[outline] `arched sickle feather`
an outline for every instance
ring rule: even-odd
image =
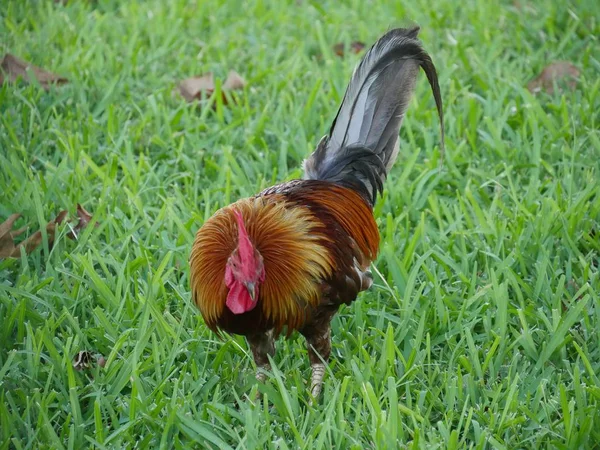
[[[414,90],[419,68],[423,69],[431,86],[440,118],[442,155],[444,149],[443,108],[435,66],[417,38],[419,27],[411,29],[396,29],[389,31],[372,46],[354,72],[328,136],[321,140],[315,151],[305,162],[305,178],[335,182],[354,188],[373,204],[377,194],[397,156],[398,150],[399,129]],[[364,152],[370,152],[374,158],[366,158]]]

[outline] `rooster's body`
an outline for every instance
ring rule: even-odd
[[[355,71],[329,135],[322,139],[316,150],[305,163],[305,178],[271,187],[251,198],[243,199],[218,211],[198,231],[190,259],[192,294],[208,326],[213,330],[246,335],[259,370],[258,378],[265,378],[261,369],[269,367],[268,355],[274,355],[274,340],[285,328],[288,334],[296,330],[306,337],[312,369],[312,395],[318,397],[330,349],[330,321],[341,305],[350,303],[371,285],[370,265],[378,253],[379,233],[371,208],[398,153],[398,132],[420,68],[424,69],[432,87],[440,116],[442,110],[435,68],[417,39],[418,29],[396,29],[387,33],[371,48]]]

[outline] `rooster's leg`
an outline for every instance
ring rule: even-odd
[[[307,342],[309,359],[311,364],[312,371],[311,382],[311,392],[312,396],[315,400],[319,397],[321,390],[326,368],[326,363],[329,358],[331,350],[331,332],[329,322],[325,326],[312,330],[313,332],[305,335]]]
[[[257,367],[256,378],[259,381],[264,382],[266,379],[266,370],[270,370],[269,356],[273,357],[275,353],[274,339],[272,331],[268,331],[270,332],[248,336],[247,339]]]

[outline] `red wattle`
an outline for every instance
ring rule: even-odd
[[[226,305],[233,314],[241,314],[250,311],[256,307],[257,302],[253,302],[245,286],[239,282],[234,280],[229,287],[229,291],[227,297]]]

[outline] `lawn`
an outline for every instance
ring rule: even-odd
[[[4,0],[0,8],[0,56],[8,52],[70,80],[46,91],[37,83],[4,83],[0,88],[0,223],[20,212],[14,228],[28,227],[17,243],[41,229],[41,244],[31,252],[19,246],[15,258],[0,259],[0,449],[43,448],[301,448],[305,449],[424,448],[598,448],[600,444],[600,56],[600,12],[595,1],[559,2],[553,0],[489,2],[363,1],[250,0],[245,2],[72,0],[63,4],[39,0]],[[359,40],[369,45],[390,27],[416,22],[422,27],[420,36],[437,67],[445,108],[446,151],[441,165],[439,123],[430,89],[422,73],[401,133],[401,153],[375,210],[383,241],[373,287],[333,320],[333,351],[320,404],[309,408],[307,386],[310,369],[303,339],[279,340],[273,376],[263,386],[255,384],[253,361],[243,337],[219,339],[206,328],[190,298],[187,260],[196,229],[218,208],[275,183],[301,176],[301,163],[329,127],[359,54],[336,55],[333,45]],[[211,104],[189,104],[173,91],[181,79],[213,71],[218,88],[231,69],[247,80],[245,88],[234,93],[237,103],[214,96]],[[552,61],[571,61],[581,72],[574,88],[531,94],[526,86]],[[80,227],[72,240],[78,202],[91,214],[97,226]],[[54,233],[46,227],[63,209],[69,213]]]

